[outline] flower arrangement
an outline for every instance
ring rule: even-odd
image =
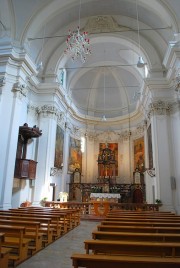
[[[102,187],[94,186],[91,187],[91,192],[94,193],[102,193]]]
[[[118,193],[119,192],[119,188],[116,186],[112,186],[114,187],[110,187],[110,192],[113,193]]]
[[[162,204],[162,201],[160,199],[156,199],[155,202],[157,204]]]
[[[45,206],[45,202],[46,202],[48,198],[47,197],[43,197],[45,198],[42,198],[41,202],[40,200],[40,205],[43,206]]]
[[[59,195],[60,202],[67,202],[68,194],[67,192],[60,192]]]
[[[27,200],[23,202],[22,202],[20,206],[21,207],[28,207],[32,205],[33,204],[29,201]]]

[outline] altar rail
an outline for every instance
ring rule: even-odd
[[[45,201],[45,207],[66,208],[64,209],[80,209],[81,213],[84,214],[91,214],[93,205],[92,202],[68,202],[50,201]],[[139,211],[137,210],[144,211],[159,211],[160,204],[146,204],[128,203],[114,203],[110,202],[110,210],[122,210]]]

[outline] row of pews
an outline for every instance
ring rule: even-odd
[[[135,212],[115,210],[112,210],[101,223],[97,225],[96,229],[92,231],[92,239],[86,240],[84,241],[85,253],[81,254],[75,253],[71,256],[72,262],[74,268],[84,267],[93,268],[145,268],[180,268],[180,217],[171,212],[146,212],[148,211]]]
[[[21,208],[5,210],[0,210],[0,267],[4,268],[11,267],[16,267],[16,266],[47,246],[80,224],[80,209],[61,209],[38,207],[27,207]]]

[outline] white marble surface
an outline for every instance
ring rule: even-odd
[[[120,194],[114,193],[91,193],[90,196],[90,198],[94,198],[92,197],[97,198],[120,198]]]

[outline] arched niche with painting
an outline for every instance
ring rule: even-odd
[[[137,169],[133,172],[133,183],[136,184],[144,184],[144,174]]]
[[[76,183],[81,183],[81,173],[79,169],[77,168],[76,168],[72,175],[72,179],[73,181],[71,182]]]

